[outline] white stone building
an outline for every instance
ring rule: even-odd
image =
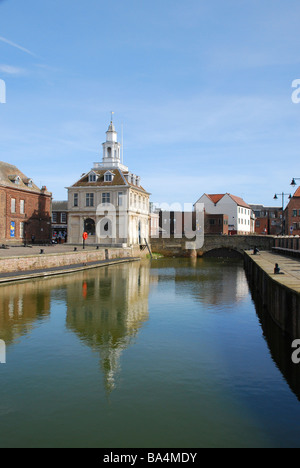
[[[194,206],[198,203],[203,203],[206,214],[219,214],[228,215],[229,233],[236,233],[242,235],[246,235],[254,233],[255,229],[255,219],[251,207],[241,198],[228,193],[224,194],[203,194]]]
[[[149,240],[149,193],[142,187],[140,177],[129,171],[121,160],[121,145],[117,140],[117,134],[112,120],[106,133],[106,140],[103,144],[103,158],[101,163],[94,163],[94,167],[80,178],[75,184],[68,188],[68,243],[79,244],[83,241],[82,236],[85,231],[88,235],[87,244],[98,245],[145,245]]]

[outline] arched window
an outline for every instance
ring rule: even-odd
[[[107,157],[110,158],[111,158],[111,147],[108,147],[107,150]]]
[[[95,234],[95,221],[92,219],[86,219],[84,222],[84,231],[88,233],[89,236],[94,236]]]

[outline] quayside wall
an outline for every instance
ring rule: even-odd
[[[41,270],[72,265],[82,265],[100,261],[127,258],[143,258],[147,256],[147,251],[141,251],[138,246],[131,248],[115,248],[101,249],[93,251],[79,251],[59,253],[21,256],[7,257],[0,258],[0,273],[21,272],[19,271],[29,272],[35,270]]]
[[[284,283],[288,279],[283,275],[274,275],[273,272],[262,266],[250,252],[245,252],[244,257],[245,268],[251,290],[260,297],[262,304],[266,309],[273,319],[282,330],[293,338],[300,338],[300,295],[298,291]]]

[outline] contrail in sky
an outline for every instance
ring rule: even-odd
[[[35,54],[29,50],[9,40],[5,38],[0,36],[0,41],[5,43],[24,52],[32,56],[35,56]]]

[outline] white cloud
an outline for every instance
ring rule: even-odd
[[[30,55],[35,56],[35,54],[29,50],[20,45],[13,42],[5,38],[0,36],[0,41],[5,43],[24,52]]]
[[[24,69],[17,67],[4,64],[0,64],[0,72],[5,74],[14,75],[22,75],[26,73]]]

